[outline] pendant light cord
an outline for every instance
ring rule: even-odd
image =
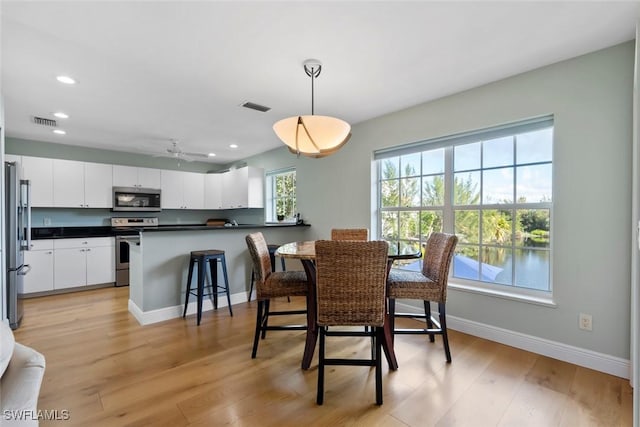
[[[312,103],[311,110],[311,114],[314,115],[314,78],[315,72],[314,68],[311,68],[311,92],[312,96],[311,99]]]
[[[314,60],[314,65],[308,64],[304,64],[304,68],[307,75],[311,77],[311,92],[312,96],[311,99],[312,103],[311,108],[311,114],[314,115],[314,79],[319,76],[321,72],[322,66],[319,62]]]

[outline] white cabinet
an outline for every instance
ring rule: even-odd
[[[35,157],[23,156],[22,159],[23,179],[31,180],[31,195],[32,207],[49,207],[53,206],[53,159]]]
[[[89,285],[115,282],[115,248],[112,244],[107,246],[91,246],[87,248],[86,257],[86,284]]]
[[[108,208],[112,206],[111,196],[112,166],[107,164],[88,163],[68,160],[53,159],[53,206],[58,207]]]
[[[204,209],[223,209],[222,200],[223,174],[205,174],[205,180]]]
[[[204,174],[169,170],[161,170],[161,186],[162,194],[161,201],[163,209],[204,209]]]
[[[63,289],[84,286],[86,285],[86,247],[79,247],[75,248],[56,248],[54,254],[54,289]]]
[[[161,188],[161,170],[159,169],[137,167],[117,165],[113,165],[113,178],[112,185],[114,186],[158,189]]]
[[[112,183],[112,165],[108,164],[90,163],[84,163],[84,199],[85,207],[92,208],[110,208],[113,206]]]
[[[162,170],[161,173],[161,207],[164,209],[183,209],[183,179],[180,171]]]
[[[183,172],[183,201],[185,209],[204,209],[204,174],[191,172]]]
[[[53,206],[58,207],[76,207],[78,208],[85,207],[84,196],[84,166],[83,162],[67,160],[53,159]]]
[[[24,263],[30,266],[30,270],[24,277],[24,294],[49,291],[54,289],[53,277],[54,267],[53,244],[53,240],[36,240],[32,242],[30,250],[24,253]]]
[[[222,206],[226,209],[247,208],[264,208],[264,172],[263,168],[247,167],[230,170],[230,171],[223,174]]]
[[[115,241],[113,237],[100,237],[102,238],[72,239],[60,239],[54,241],[54,289],[62,289],[97,284],[115,282]]]
[[[113,165],[112,169],[113,175],[112,186],[129,187],[138,187],[138,168],[136,167],[117,165]]]
[[[161,188],[161,169],[146,168],[138,167],[138,186],[144,188],[148,188],[157,189]]]

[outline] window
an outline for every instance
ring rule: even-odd
[[[378,171],[378,236],[388,241],[394,251],[408,253],[420,251],[432,231],[454,232],[459,239],[451,270],[455,282],[478,287],[519,293],[523,294],[550,293],[552,184],[553,118],[546,117],[477,132],[462,134],[395,148],[375,153]],[[401,268],[420,269],[419,263],[413,262]]]
[[[294,215],[296,214],[296,172],[294,168],[273,171],[266,173],[266,193],[267,197],[266,222],[280,222],[284,221],[289,222],[295,221]]]

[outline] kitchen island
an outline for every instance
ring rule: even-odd
[[[138,230],[139,242],[130,244],[130,285],[129,310],[142,325],[163,321],[181,316],[184,306],[184,299],[190,255],[190,251],[210,249],[224,250],[226,259],[232,305],[247,301],[252,267],[245,240],[246,234],[261,231],[269,243],[282,243],[312,239],[309,225],[294,225],[274,224],[272,225],[242,225],[230,227],[215,227],[196,225],[179,225],[142,228]],[[288,260],[287,269],[302,269],[300,263]],[[211,300],[204,300],[203,311],[212,309]],[[195,313],[195,297],[190,305],[186,314]],[[226,298],[219,298],[219,307],[226,307]],[[218,277],[222,277],[221,269]]]

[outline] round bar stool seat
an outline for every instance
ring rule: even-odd
[[[274,244],[267,244],[269,255],[271,262],[271,271],[276,272],[275,255],[276,250],[282,245]],[[251,301],[251,296],[253,291],[255,278],[255,271],[252,269],[250,288],[249,296],[248,297],[248,301]],[[281,261],[282,271],[286,271],[285,261],[284,258],[280,258]]]
[[[225,257],[225,252],[222,250],[209,249],[211,250],[204,250],[192,251],[190,254],[190,261],[186,288],[185,303],[183,314],[185,318],[190,295],[196,296],[197,300],[197,325],[201,323],[203,297],[208,296],[213,296],[214,309],[218,309],[218,297],[219,293],[226,293],[229,311],[230,315],[233,316],[231,304],[228,278]],[[209,266],[211,281],[211,293],[204,294],[204,285],[207,265]],[[221,262],[224,282],[223,286],[218,284],[217,262]],[[192,288],[191,286],[194,270],[197,265],[197,288]]]

